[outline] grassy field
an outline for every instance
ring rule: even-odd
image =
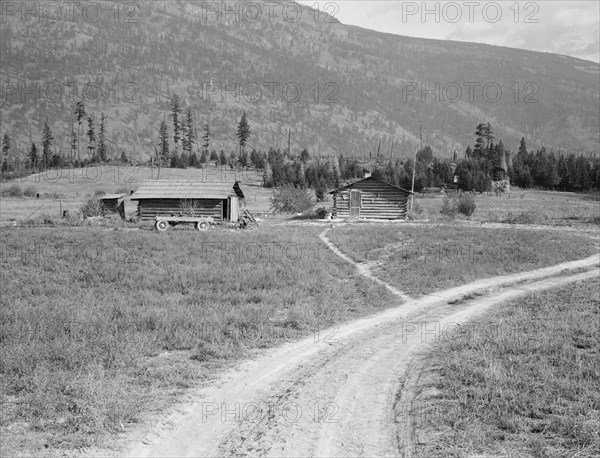
[[[371,263],[374,274],[410,295],[420,295],[462,284],[478,279],[496,276],[511,272],[524,271],[585,257],[599,251],[594,245],[598,242],[585,235],[553,231],[536,231],[514,228],[489,228],[447,224],[441,225],[404,226],[400,224],[361,223],[340,227],[329,232],[330,239],[345,252],[357,261]]]
[[[5,227],[0,233],[0,322],[1,433],[3,454],[39,454],[45,451],[75,450],[101,443],[170,405],[193,386],[211,379],[217,372],[256,351],[397,304],[396,299],[387,290],[357,275],[355,269],[328,251],[317,235],[323,227],[265,224],[253,231],[214,230],[204,234],[184,227],[161,234],[123,222],[112,227]],[[377,275],[414,296],[484,277],[526,270],[586,256],[595,251],[590,236],[553,232],[448,225],[361,224],[332,229],[329,237],[356,260],[371,262]],[[147,168],[119,170],[109,166],[99,169],[96,181],[70,170],[55,179],[34,176],[1,185],[0,224],[58,218],[60,210],[77,208],[89,198],[102,193],[129,192],[158,171]],[[216,171],[162,169],[161,179],[195,179],[205,173],[207,181],[241,180],[247,208],[256,213],[268,211],[271,192],[260,187],[256,176],[225,176]],[[540,193],[505,205],[518,213],[534,207],[550,215],[554,193]],[[575,203],[558,206],[568,220],[577,211],[591,218],[595,202],[573,195]],[[423,207],[439,214],[440,199],[422,199]],[[508,200],[478,197],[478,205],[504,205]],[[135,210],[135,203],[125,202],[129,215]]]
[[[215,375],[218,370],[258,349],[312,334],[316,330],[395,305],[396,299],[387,290],[357,275],[353,268],[328,251],[317,235],[319,228],[272,228],[249,231],[218,230],[202,233],[190,230],[175,230],[162,234],[150,231],[107,230],[88,228],[6,228],[1,231],[0,365],[3,455],[24,454],[37,455],[47,447],[54,452],[93,445],[169,405],[188,388]]]
[[[474,221],[498,223],[523,224],[561,225],[568,226],[580,224],[600,224],[600,194],[579,194],[560,192],[527,190],[529,191],[514,190],[510,195],[506,194],[499,197],[494,195],[480,194],[475,194],[477,208],[471,218]],[[416,208],[422,212],[415,216],[419,219],[426,219],[432,221],[442,221],[446,219],[439,213],[444,199],[441,195],[429,195],[416,194],[415,199]]]
[[[134,165],[93,165],[86,168],[77,168],[48,171],[0,184],[0,192],[2,196],[0,203],[0,224],[15,221],[19,223],[30,220],[41,221],[53,218],[61,218],[63,210],[74,210],[79,208],[90,198],[104,194],[122,193],[127,195],[138,187],[142,181],[159,178],[159,169]],[[245,203],[247,209],[255,213],[269,212],[271,191],[260,186],[262,178],[261,172],[253,169],[243,170],[229,170],[228,167],[218,168],[211,164],[202,169],[181,169],[161,168],[160,179],[173,180],[197,180],[203,182],[227,182],[232,184],[239,180],[246,196]],[[136,212],[137,202],[125,199],[127,217],[132,216]]]
[[[477,322],[490,324],[486,332],[465,331],[434,345],[428,354],[427,371],[421,379],[421,392],[413,407],[421,406],[417,421],[421,428],[413,456],[426,457],[501,456],[550,457],[591,457],[600,455],[600,398],[597,393],[600,382],[600,285],[597,280],[580,283],[568,289],[538,293],[502,306],[478,318]]]

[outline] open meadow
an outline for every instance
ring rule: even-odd
[[[503,456],[592,457],[600,454],[600,400],[598,393],[600,370],[598,363],[600,352],[600,285],[596,279],[568,288],[532,294],[524,298],[512,301],[490,311],[464,326],[456,334],[433,345],[427,354],[421,372],[415,375],[420,379],[420,390],[411,407],[415,414],[417,430],[413,457]]]
[[[398,301],[382,287],[358,275],[352,268],[327,250],[317,237],[317,228],[286,228],[250,231],[217,230],[206,233],[179,229],[164,234],[148,231],[113,231],[85,228],[3,228],[1,235],[1,318],[0,375],[2,380],[3,448],[10,456],[20,450],[36,455],[49,446],[52,450],[76,449],[97,444],[105,434],[122,431],[151,413],[161,410],[190,387],[214,376],[219,367],[251,354],[253,350],[309,335],[334,324],[392,306]]]
[[[0,234],[1,300],[0,366],[3,450],[10,455],[36,455],[111,446],[113,440],[175,404],[193,387],[210,383],[227,368],[270,347],[309,336],[319,337],[319,330],[396,306],[402,301],[330,251],[318,236],[330,222],[288,221],[289,216],[264,219],[259,228],[249,231],[222,229],[202,233],[183,226],[161,234],[135,222],[69,226],[59,211],[78,208],[89,199],[106,193],[130,193],[145,179],[156,178],[157,170],[145,167],[118,168],[99,167],[95,182],[78,169],[65,171],[54,181],[47,176],[33,176],[1,185],[0,222],[5,225]],[[368,267],[375,276],[414,297],[484,278],[530,270],[586,257],[598,251],[597,201],[592,196],[530,191],[521,199],[479,196],[473,221],[511,222],[512,228],[445,220],[439,216],[440,198],[416,198],[421,224],[355,222],[332,224],[328,237],[344,254]],[[160,178],[240,181],[246,197],[245,208],[259,215],[268,212],[271,190],[261,189],[258,174],[221,174],[220,170],[162,169]],[[573,231],[527,228],[531,223],[552,226],[576,225],[581,230]],[[127,217],[135,213],[135,202],[126,201]]]
[[[411,295],[427,294],[478,279],[492,277],[512,272],[518,272],[586,257],[598,251],[598,234],[544,230],[529,230],[525,227],[493,227],[471,226],[460,224],[414,225],[401,226],[397,224],[358,223],[342,229],[330,231],[330,239],[354,260],[367,264],[376,276]]]
[[[567,226],[595,224],[600,226],[600,194],[594,193],[581,194],[553,191],[525,190],[514,188],[510,194],[500,194],[498,197],[492,193],[474,193],[476,208],[470,220],[486,223],[504,223],[511,224]],[[448,220],[439,213],[444,199],[441,194],[426,194],[416,193],[414,200],[414,217],[420,220],[439,221]],[[456,193],[449,193],[448,197],[456,196]]]

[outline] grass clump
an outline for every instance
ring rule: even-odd
[[[10,184],[12,185],[6,187],[2,190],[2,194],[3,196],[12,197],[22,197],[23,195],[23,190],[20,185],[16,184]]]
[[[31,186],[28,186],[24,189],[23,194],[24,195],[28,197],[36,197],[36,196],[38,193],[38,191],[36,187],[29,185]]]
[[[451,197],[445,196],[440,209],[440,213],[444,216],[454,220],[459,213],[467,217],[469,220],[475,211],[476,207],[475,197],[469,193],[464,193],[458,197]]]
[[[458,209],[456,203],[456,199],[445,196],[443,200],[442,205],[440,209],[440,213],[444,216],[452,219],[456,218],[458,213]]]

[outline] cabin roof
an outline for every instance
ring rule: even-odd
[[[364,178],[338,188],[328,192],[328,194],[334,194],[344,190],[351,189],[358,183],[363,182],[368,180],[377,182],[385,184],[389,186],[403,191],[409,194],[414,194],[410,191],[395,185],[391,184],[379,179],[369,176],[371,177]]]
[[[106,194],[102,196],[101,195],[100,200],[110,200],[117,199],[117,200],[123,197],[125,195],[123,194]]]
[[[234,184],[224,183],[206,183],[194,181],[174,180],[152,180],[143,182],[131,197],[131,200],[154,199],[226,199],[231,196],[237,196],[234,188]]]

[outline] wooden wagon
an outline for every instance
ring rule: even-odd
[[[215,224],[214,218],[210,217],[199,217],[177,216],[155,216],[154,226],[158,231],[163,232],[167,230],[172,226],[176,226],[180,224],[193,224],[198,231],[206,231]]]

